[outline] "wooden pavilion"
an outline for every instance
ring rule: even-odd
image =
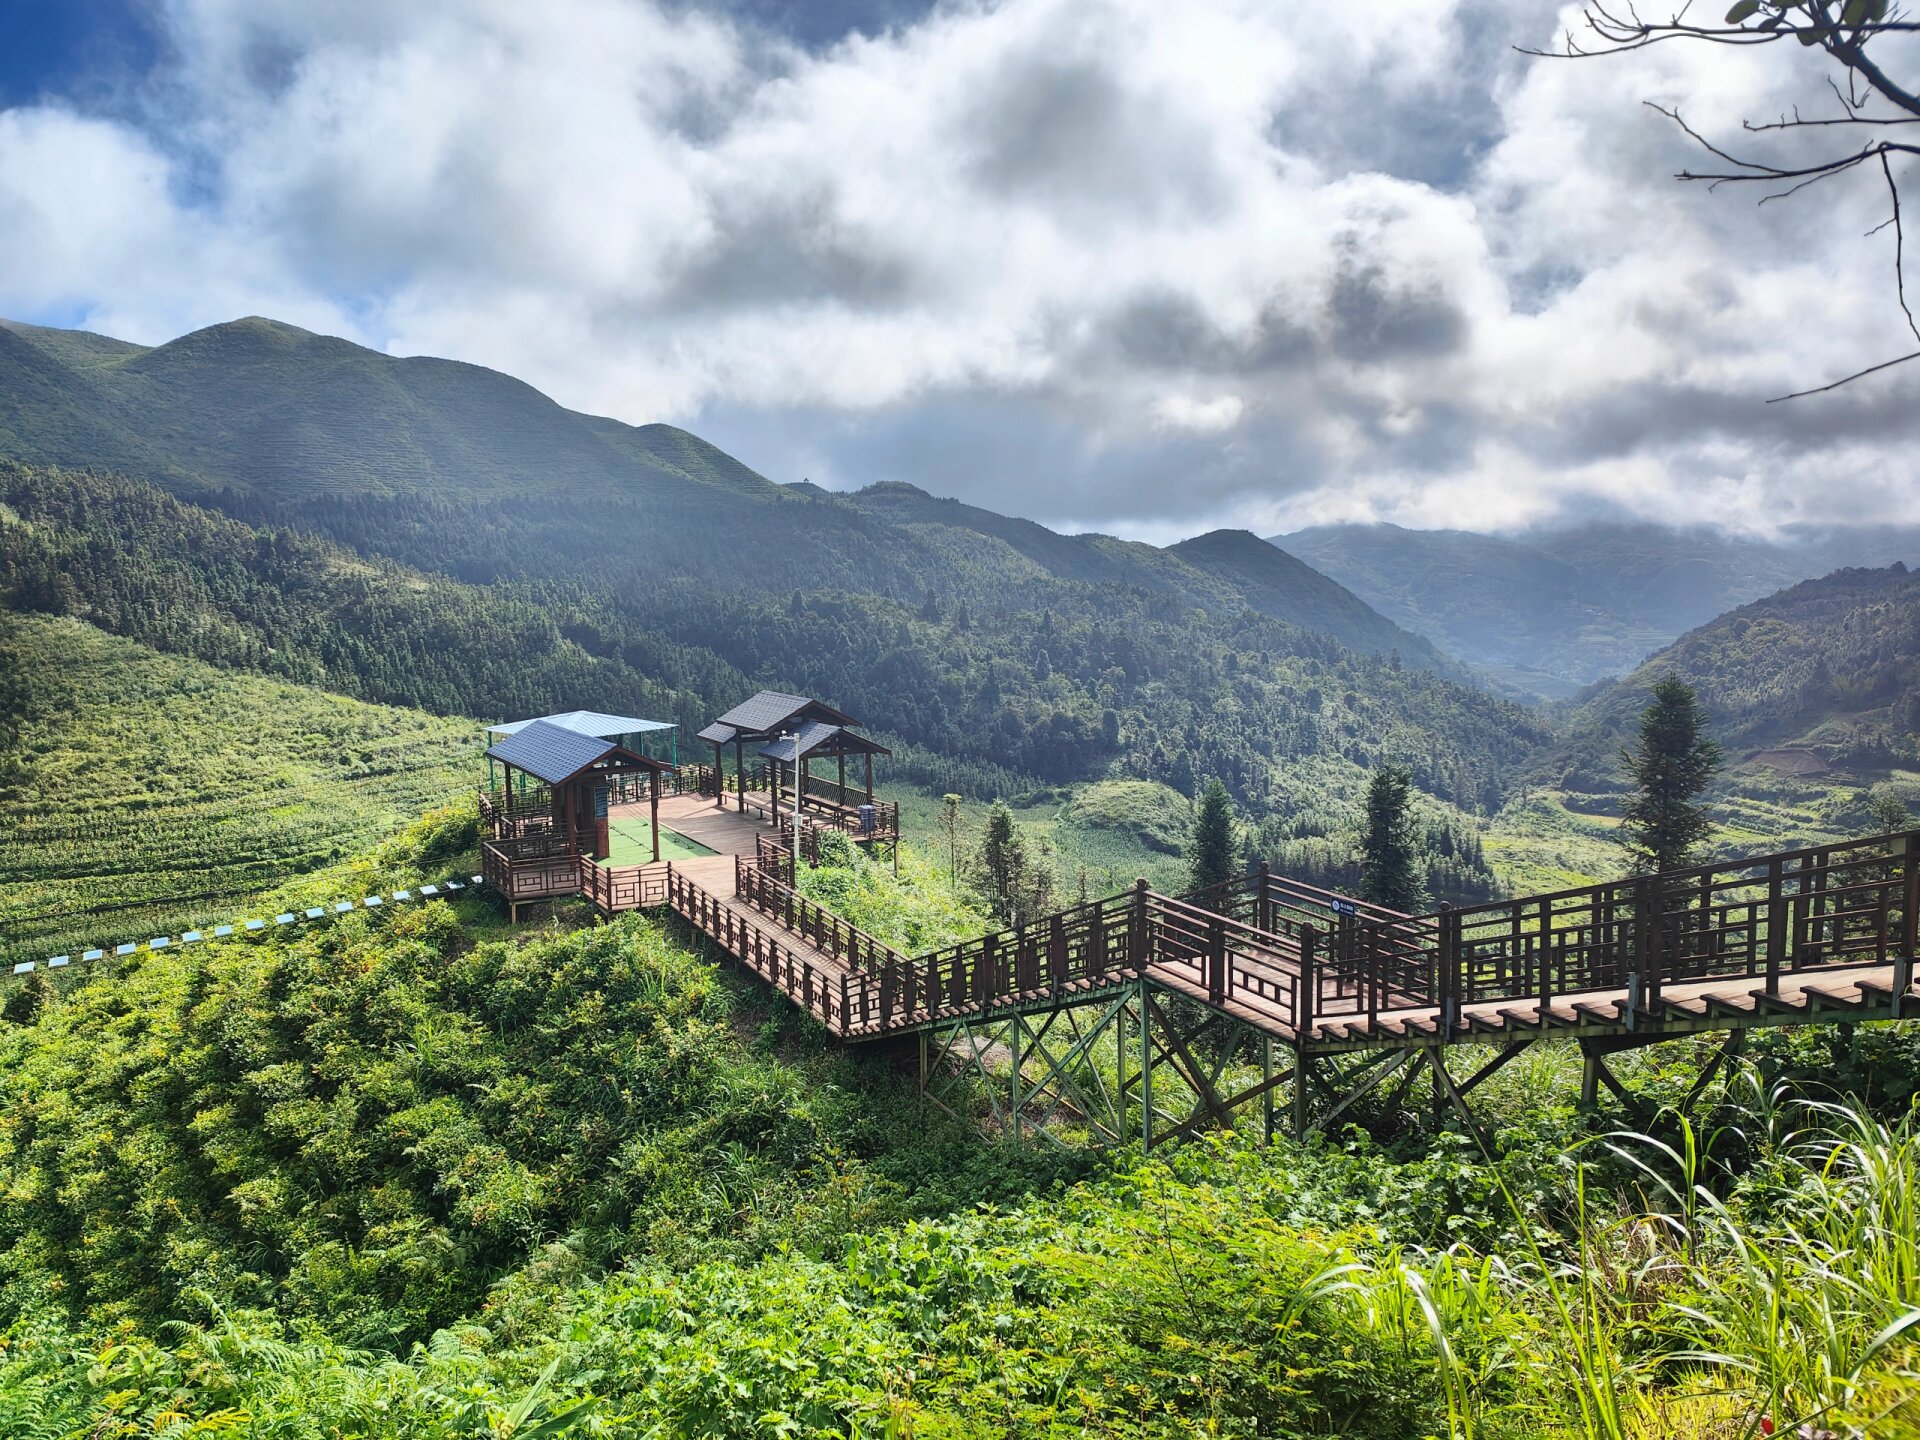
[[[613,788],[631,788],[629,777],[644,777],[649,801],[653,860],[660,859],[659,810],[662,776],[673,774],[675,766],[609,741],[541,719],[523,723],[487,751],[488,762],[503,767],[507,794],[529,794],[526,784],[516,788],[516,776],[533,782],[531,793],[544,799],[543,825],[528,825],[527,810],[505,816],[511,839],[534,830],[545,830],[576,855],[604,861],[610,853],[609,810]]]
[[[699,732],[698,738],[713,744],[716,776],[722,772],[726,746],[731,745],[734,751],[734,773],[738,778],[747,775],[746,746],[771,744],[810,722],[850,730],[860,725],[853,717],[817,699],[774,691],[761,691]],[[872,802],[872,754],[868,752],[864,799]],[[743,813],[747,810],[747,783],[742,779],[737,792],[737,808]],[[716,785],[716,806],[725,807],[725,786]],[[845,791],[844,753],[840,760],[839,785]],[[885,748],[874,745],[874,752],[886,754]],[[844,793],[836,798],[843,805],[848,797]],[[777,789],[777,773],[769,782]]]

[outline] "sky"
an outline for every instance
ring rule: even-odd
[[[890,479],[1054,525],[1164,542],[1227,524],[1268,534],[1342,520],[1504,531],[1589,517],[1630,517],[1765,535],[1796,524],[1920,523],[1920,361],[1812,400],[1762,403],[1915,348],[1896,309],[1884,190],[1846,184],[1761,208],[1756,192],[1682,185],[1672,175],[1702,157],[1646,101],[1675,106],[1713,137],[1828,98],[1821,58],[1794,45],[1755,50],[1675,46],[1579,63],[1528,58],[1579,16],[1527,0],[1426,0],[1304,7],[1265,0],[736,1],[576,0],[0,0],[0,315],[157,344],[209,324],[260,313],[397,354],[441,355],[509,371],[577,410],[691,428],[774,479],[848,488]]]

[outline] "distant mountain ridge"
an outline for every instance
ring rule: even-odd
[[[1723,745],[1725,769],[1713,792],[1728,813],[1752,815],[1756,832],[1765,836],[1777,822],[1776,806],[1793,799],[1822,813],[1828,833],[1858,833],[1876,824],[1864,797],[1890,789],[1920,814],[1920,574],[1898,563],[1884,568],[1849,568],[1796,584],[1694,628],[1621,679],[1594,687],[1560,717],[1561,738],[1530,766],[1534,780],[1585,800],[1588,808],[1610,808],[1624,788],[1619,759],[1656,679],[1674,672],[1694,686],[1707,710],[1712,733]]]
[[[0,457],[123,472],[254,523],[294,523],[391,558],[475,582],[560,576],[591,583],[727,584],[755,592],[828,585],[912,599],[932,587],[983,603],[1044,604],[1048,582],[1112,585],[1228,616],[1242,607],[1426,669],[1452,668],[1426,639],[1403,630],[1311,567],[1245,540],[1158,548],[1096,535],[1070,536],[891,482],[845,496],[810,485],[776,485],[701,438],[667,424],[637,426],[567,410],[525,383],[486,368],[444,359],[394,357],[266,318],[246,317],[149,348],[86,333],[0,321]]]
[[[1386,524],[1321,526],[1272,539],[1347,587],[1398,624],[1425,635],[1453,655],[1503,673],[1522,686],[1548,695],[1629,671],[1650,653],[1727,611],[1844,564],[1885,564],[1897,558],[1920,562],[1920,533],[1892,529],[1840,531],[1799,537],[1777,544],[1701,530],[1672,530],[1645,524],[1595,523],[1511,536],[1445,530],[1417,531]]]

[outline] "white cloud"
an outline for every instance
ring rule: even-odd
[[[1897,456],[1914,440],[1898,373],[1815,412],[1761,407],[1763,397],[1895,352],[1887,244],[1871,194],[1754,209],[1668,180],[1693,153],[1641,100],[1658,99],[1723,128],[1820,91],[1812,56],[1671,47],[1595,63],[1527,62],[1509,49],[1556,33],[1534,7],[1503,0],[1335,8],[1307,24],[1266,0],[1029,0],[947,5],[884,34],[809,53],[713,17],[638,0],[308,5],[289,0],[171,0],[163,10],[175,58],[137,105],[110,119],[49,105],[0,113],[0,313],[69,318],[145,341],[256,310],[407,353],[443,353],[512,371],[578,408],[699,428],[780,478],[916,479],[1004,509],[1163,537],[1213,525],[1377,516],[1424,524],[1516,524],[1595,501],[1666,519],[1706,502],[1725,525],[1751,528],[1810,511],[1809,474],[1859,516],[1920,517]]]

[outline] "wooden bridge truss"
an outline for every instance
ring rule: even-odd
[[[1153,1145],[1259,1114],[1262,1130],[1304,1133],[1340,1123],[1365,1101],[1398,1107],[1425,1080],[1426,1102],[1474,1127],[1472,1096],[1495,1073],[1539,1043],[1576,1043],[1584,1054],[1586,1099],[1604,1090],[1633,1103],[1606,1063],[1621,1050],[1690,1034],[1726,1033],[1728,1055],[1755,1026],[1893,1020],[1920,1010],[1912,991],[1920,906],[1920,830],[1407,917],[1267,872],[1183,898],[1135,888],[923,955],[906,957],[795,892],[787,848],[743,818],[734,855],[665,866],[661,884],[621,901],[591,897],[605,911],[660,902],[848,1043],[896,1045],[936,1103],[984,1117],[1008,1134]]]

